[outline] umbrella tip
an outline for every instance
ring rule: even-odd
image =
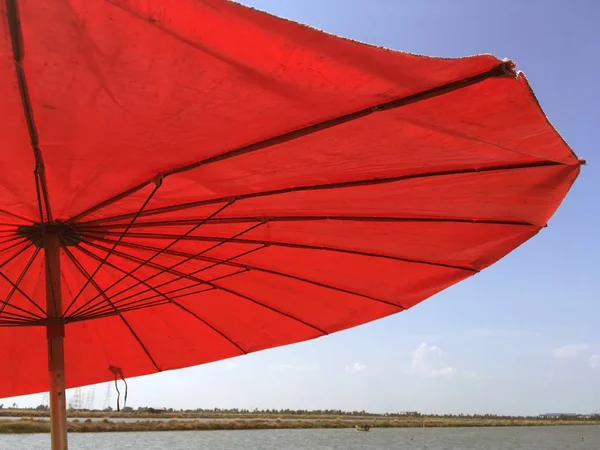
[[[506,75],[513,77],[518,75],[518,73],[516,70],[516,63],[508,58],[504,58],[502,61],[502,69]]]
[[[579,158],[578,161],[579,164],[583,166],[587,165],[587,161],[583,158]]]

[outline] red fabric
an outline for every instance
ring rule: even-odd
[[[346,40],[222,0],[101,0],[22,0],[18,1],[27,88],[45,170],[50,206],[55,220],[72,221],[83,241],[61,250],[63,308],[66,318],[66,378],[69,388],[113,379],[108,366],[119,366],[127,377],[190,366],[321,336],[400,312],[487,267],[533,236],[547,223],[579,173],[579,161],[546,119],[523,75],[516,76],[495,57],[484,55],[458,59],[433,58],[391,51]],[[40,222],[34,173],[35,161],[16,72],[7,12],[2,1],[0,28],[0,266],[0,293],[7,304],[0,311],[0,324],[8,325],[15,315],[45,311],[44,252],[20,239],[16,227]],[[0,398],[47,390],[45,329],[41,326],[1,326],[0,331]],[[182,171],[176,169],[331,120],[326,128],[309,130]],[[89,208],[138,186],[136,191],[98,209]],[[120,236],[149,197],[150,201],[120,242]],[[116,314],[98,290],[103,289],[122,314]],[[401,106],[369,109],[402,98]],[[155,194],[152,179],[166,174]],[[71,322],[86,311],[91,320]],[[100,266],[92,284],[85,281]],[[101,264],[116,242],[117,249]],[[136,268],[154,255],[150,264]]]

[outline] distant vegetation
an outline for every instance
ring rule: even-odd
[[[600,422],[600,414],[551,414],[535,416],[515,416],[484,414],[462,414],[428,415],[417,412],[375,413],[360,411],[327,410],[255,409],[195,409],[179,410],[168,408],[140,407],[136,409],[127,407],[118,412],[110,408],[102,410],[68,409],[68,416],[72,418],[122,418],[203,419],[327,419],[378,419],[382,420],[399,419],[405,421],[411,419],[423,419],[434,420],[443,419],[463,421],[467,420],[524,421],[557,421],[562,422],[583,421]],[[0,417],[49,417],[48,407],[43,405],[30,409],[14,408],[3,409],[0,404]]]
[[[190,421],[176,420],[161,421],[153,420],[141,420],[133,422],[118,422],[107,419],[96,421],[89,419],[83,421],[75,420],[68,423],[68,432],[126,432],[159,431],[227,430],[286,429],[341,428],[353,428],[357,425],[369,424],[373,428],[408,428],[431,427],[496,427],[519,426],[545,426],[593,424],[600,425],[600,421],[581,420],[577,421],[516,419],[475,419],[423,418],[408,417],[387,420],[377,419],[365,420],[317,419],[286,420],[280,419],[227,419],[204,421],[194,420]],[[19,420],[0,420],[0,434],[7,433],[46,433],[50,431],[50,421],[30,418],[24,418]]]
[[[81,418],[69,422],[69,432],[110,432],[155,431],[218,430],[327,428],[352,428],[356,425],[368,424],[373,428],[459,427],[551,426],[566,425],[600,425],[600,415],[586,416],[567,415],[549,418],[543,417],[516,417],[485,415],[451,415],[441,416],[423,415],[415,412],[408,413],[373,414],[362,411],[350,412],[330,410],[308,411],[280,410],[220,410],[173,411],[142,408],[136,411],[115,412],[111,411],[70,411],[69,416]],[[51,425],[44,417],[48,415],[47,410],[13,410],[0,410],[0,416],[21,416],[20,420],[0,420],[0,433],[48,433]],[[108,420],[112,418],[136,418],[140,420],[123,422]],[[91,421],[91,417],[104,419]],[[152,420],[160,417],[167,420]]]

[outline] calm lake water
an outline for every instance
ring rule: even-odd
[[[385,450],[582,450],[600,450],[600,427],[595,426],[565,427],[498,428],[400,429],[372,429],[369,433],[358,432],[352,429],[336,430],[277,430],[168,432],[71,434],[69,448],[73,450],[97,450],[112,449],[125,450],[140,449],[147,450],[160,449],[179,450],[200,449],[237,450],[241,449],[256,450]],[[0,450],[48,450],[50,441],[48,435],[2,435],[0,439]]]

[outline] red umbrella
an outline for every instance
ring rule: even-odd
[[[546,224],[577,177],[582,163],[547,121],[524,76],[510,62],[486,55],[448,60],[402,53],[348,41],[223,0],[165,2],[161,0],[6,0],[1,3],[0,62],[1,151],[0,160],[0,358],[3,364],[0,398],[50,390],[54,449],[66,449],[64,388],[109,381],[118,373],[130,377],[195,365],[314,338],[403,311],[447,287],[481,271],[535,235]]]

